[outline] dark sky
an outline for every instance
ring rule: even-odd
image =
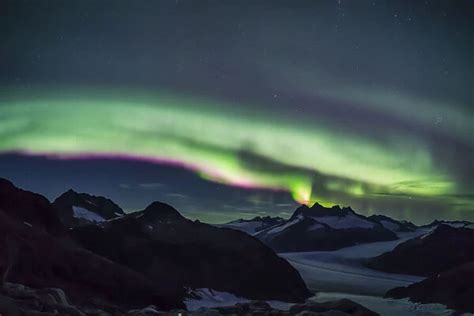
[[[420,222],[441,218],[474,219],[474,175],[473,42],[474,6],[472,1],[338,1],[3,1],[0,8],[0,154],[0,174],[51,198],[70,187],[116,199],[126,210],[138,209],[155,199],[167,200],[191,215],[213,221],[249,214],[290,212],[298,202],[352,205],[363,213],[382,213]],[[26,157],[27,153],[44,157]]]

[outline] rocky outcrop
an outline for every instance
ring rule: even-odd
[[[400,244],[391,251],[383,254],[372,259],[367,263],[368,267],[386,272],[408,274],[424,276],[431,276],[469,262],[474,261],[474,230],[467,228],[457,228],[446,225],[440,225],[433,231]]]
[[[0,314],[8,316],[54,316],[58,315],[65,316],[136,316],[171,315],[188,315],[193,316],[216,315],[277,315],[285,316],[292,315],[344,315],[373,316],[377,314],[358,304],[346,299],[317,303],[309,301],[303,304],[295,304],[287,310],[280,310],[272,307],[264,301],[251,301],[247,303],[239,303],[232,306],[204,308],[191,312],[181,309],[176,309],[169,311],[164,311],[153,304],[142,308],[128,310],[110,305],[106,306],[98,300],[79,305],[73,305],[65,293],[60,288],[49,288],[35,289],[20,284],[6,283],[0,290]]]
[[[184,218],[176,209],[164,203],[154,202],[142,211],[94,226],[77,227],[70,232],[75,240],[94,253],[146,274],[150,279],[169,288],[179,289],[183,287],[198,288],[210,288],[252,299],[273,300],[300,302],[307,298],[310,294],[299,274],[287,261],[279,257],[268,247],[253,237],[236,230],[216,227]]]
[[[54,206],[57,210],[60,218],[64,225],[68,227],[72,227],[91,224],[119,217],[124,215],[123,211],[119,206],[109,199],[99,196],[95,196],[84,193],[77,193],[71,189],[59,196],[53,203]]]
[[[291,306],[288,311],[279,310],[271,307],[268,303],[259,301],[254,301],[247,303],[239,303],[233,306],[210,308],[202,308],[190,314],[193,315],[247,315],[273,315],[277,316],[300,315],[340,315],[375,316],[379,314],[373,312],[362,306],[352,301],[345,299],[340,300],[324,302],[325,303],[307,302],[304,304],[298,304]]]
[[[294,252],[330,250],[334,250],[362,243],[381,241],[394,240],[398,238],[396,234],[379,223],[358,214],[349,208],[341,208],[337,206],[330,208],[323,207],[317,203],[310,208],[304,205],[298,208],[289,220],[283,223],[258,232],[255,236],[268,245],[277,252]]]
[[[411,285],[407,287],[402,287],[393,289],[387,292],[386,297],[399,298],[403,298],[408,297],[411,301],[423,303],[439,303],[444,305],[461,313],[469,312],[474,313],[474,261],[432,276],[420,282]]]

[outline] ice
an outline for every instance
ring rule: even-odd
[[[400,240],[361,244],[356,246],[343,248],[336,251],[323,251],[292,253],[281,253],[279,255],[287,259],[300,273],[310,290],[333,292],[344,292],[356,294],[375,295],[382,295],[391,288],[408,285],[415,282],[421,281],[423,278],[418,276],[394,274],[377,271],[365,267],[363,263],[369,258],[376,256],[391,250],[400,243],[424,233],[424,230],[411,233],[402,233]]]

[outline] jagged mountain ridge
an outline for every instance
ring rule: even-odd
[[[348,207],[342,208],[338,206],[327,208],[317,203],[310,207],[303,205],[296,209],[292,216],[286,222],[260,231],[255,236],[271,247],[277,252],[293,252],[327,250],[334,250],[354,245],[358,243],[394,240],[398,238],[394,232],[386,228],[377,221],[358,214]]]
[[[101,196],[96,196],[85,193],[78,193],[71,189],[54,200],[53,204],[58,211],[60,219],[66,226],[71,227],[105,221],[122,216],[126,213],[115,203],[111,200]]]
[[[286,220],[280,217],[263,216],[257,216],[251,219],[239,219],[228,222],[223,224],[216,225],[214,226],[221,227],[225,227],[233,229],[242,231],[252,235],[267,228],[283,223]]]

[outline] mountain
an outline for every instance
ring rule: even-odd
[[[396,240],[398,236],[378,222],[356,213],[350,208],[341,208],[338,206],[327,208],[317,203],[310,207],[304,205],[300,206],[289,219],[281,224],[262,230],[254,235],[268,245],[277,252],[295,252],[329,250],[334,250],[362,243],[381,241]]]
[[[271,227],[282,223],[286,221],[280,217],[272,217],[268,216],[262,217],[258,216],[248,220],[244,219],[240,219],[228,222],[228,223],[216,225],[214,226],[221,227],[225,227],[233,229],[242,231],[251,235],[270,227]]]
[[[371,268],[387,272],[425,276],[430,276],[447,270],[468,262],[474,261],[474,230],[467,228],[458,228],[447,225],[441,225],[432,231],[426,234],[407,241],[400,244],[391,251],[376,257],[370,260],[367,265]]]
[[[49,287],[57,287],[65,290],[74,302],[82,303],[92,301],[96,301],[111,304],[133,306],[142,306],[146,304],[155,304],[164,308],[183,307],[184,292],[180,295],[168,295],[168,291],[161,291],[144,275],[125,266],[113,262],[97,255],[79,246],[67,235],[68,231],[63,227],[56,211],[46,198],[40,195],[17,188],[10,182],[4,179],[0,179],[0,271],[1,277],[0,284],[4,281],[15,282],[36,288]]]
[[[104,222],[99,225],[93,225],[74,228],[71,232],[74,239],[89,250],[104,257],[146,274],[150,279],[176,289],[184,287],[197,288],[209,288],[252,299],[302,302],[310,294],[297,271],[285,260],[279,257],[268,247],[250,235],[233,229],[220,228],[184,218],[176,209],[164,203],[154,202],[142,211],[129,214],[111,221]]]
[[[99,196],[95,196],[84,193],[78,193],[70,189],[57,198],[53,203],[53,204],[58,211],[62,222],[68,227],[72,227],[94,223],[102,222],[108,220],[122,216],[126,213],[122,210],[119,206],[109,199]]]
[[[383,215],[372,215],[368,217],[368,220],[380,223],[383,227],[396,233],[405,232],[412,232],[416,231],[418,227],[414,224],[410,222],[406,221],[398,221],[387,216]]]
[[[65,230],[58,217],[55,209],[46,198],[38,194],[22,190],[16,187],[8,180],[0,178],[0,209],[5,215],[23,223],[24,225],[33,226],[38,230],[44,231],[49,233],[56,234],[63,232]]]
[[[458,227],[470,228],[474,228],[474,223],[469,221],[454,221],[438,220],[434,220],[433,222],[427,225],[421,226],[421,228],[435,228],[441,225],[447,225],[453,227],[460,228]]]
[[[438,303],[443,304],[452,309],[460,313],[465,313],[467,312],[474,313],[474,262],[471,262],[432,276],[420,282],[404,287],[395,288],[387,292],[385,296],[398,299],[408,297],[411,301],[423,303]]]

